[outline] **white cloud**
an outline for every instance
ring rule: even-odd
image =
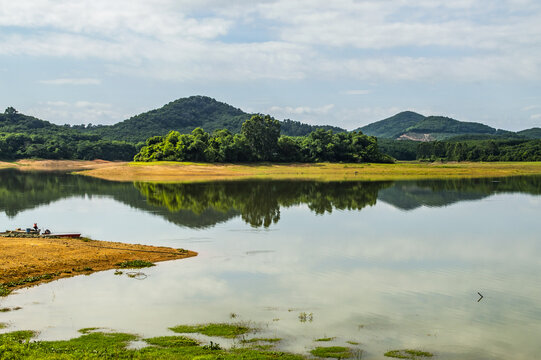
[[[419,1],[414,4],[402,0],[366,1],[343,0],[330,2],[321,0],[297,1],[276,0],[226,3],[218,1],[162,0],[152,2],[120,0],[113,2],[102,0],[54,0],[16,1],[1,0],[0,27],[10,27],[0,35],[0,55],[93,59],[104,60],[115,73],[180,81],[193,80],[249,81],[259,79],[348,78],[395,80],[475,81],[490,79],[541,79],[541,6],[535,1],[508,0],[496,3],[489,1]],[[236,26],[241,33],[254,30],[242,28],[248,24],[267,35],[264,40],[249,42],[238,39],[232,31]],[[333,51],[337,48],[346,49],[345,53]]]
[[[334,104],[329,104],[320,107],[300,106],[296,107],[286,106],[282,107],[278,106],[274,106],[270,108],[266,112],[270,113],[273,117],[282,118],[292,118],[296,120],[301,120],[306,121],[309,123],[318,124],[322,124],[315,119],[321,119],[323,115],[327,115],[334,108]]]
[[[530,119],[534,120],[538,120],[541,119],[541,113],[537,113],[539,114],[532,114],[530,117]]]
[[[112,104],[88,101],[77,101],[73,102],[61,101],[48,101],[40,103],[35,107],[24,111],[29,114],[57,124],[86,124],[90,123],[97,124],[112,124],[123,120],[128,117],[116,111]]]
[[[60,79],[43,80],[39,81],[40,83],[50,85],[97,85],[101,84],[101,80],[100,79],[92,78],[58,78]]]

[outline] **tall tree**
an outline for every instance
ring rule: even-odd
[[[278,139],[280,135],[280,122],[277,120],[272,118],[268,115],[253,115],[250,119],[245,121],[242,125],[241,133],[245,136],[248,145],[251,149],[256,159],[262,161],[271,161],[277,156],[278,150]]]

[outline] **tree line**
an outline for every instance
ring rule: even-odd
[[[91,160],[95,159],[112,160],[121,160],[130,161],[137,152],[138,148],[135,144],[119,141],[115,141],[105,140],[95,135],[90,135],[70,133],[60,133],[43,135],[39,134],[9,133],[0,133],[0,159],[5,160],[12,160],[24,158],[65,159],[70,159]]]
[[[318,129],[303,137],[280,136],[280,122],[267,115],[254,115],[243,123],[240,134],[234,134],[227,130],[219,130],[209,133],[200,128],[194,129],[191,134],[182,134],[176,131],[172,131],[165,136],[157,136],[149,138],[134,159],[136,161],[183,161],[206,162],[251,162],[260,161],[283,162],[392,162],[392,159],[379,151],[376,138],[362,134],[361,132],[335,133],[331,130]]]
[[[468,140],[460,141],[454,140],[444,141],[422,142],[390,140],[380,139],[379,142],[381,151],[399,160],[412,160],[433,161],[437,160],[452,161],[484,161],[488,162],[501,161],[541,161],[541,139],[532,140],[512,138],[502,139]]]

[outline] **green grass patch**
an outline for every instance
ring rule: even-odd
[[[127,261],[121,262],[116,264],[117,267],[124,268],[144,268],[151,267],[155,266],[155,264],[151,262],[143,260],[129,260],[131,261]]]
[[[8,325],[5,323],[0,323],[0,329],[4,329],[7,328]]]
[[[317,347],[309,352],[316,357],[329,358],[344,359],[351,358],[353,355],[350,349],[346,347],[336,346],[330,347]]]
[[[79,333],[84,334],[91,334],[89,333],[94,332],[101,329],[102,328],[96,327],[88,327],[90,328],[85,328],[78,330]]]
[[[253,330],[249,327],[241,324],[213,323],[208,324],[198,325],[180,325],[169,329],[177,333],[199,333],[204,335],[228,338],[234,338],[241,335],[245,334]]]
[[[237,348],[229,350],[222,349],[218,344],[200,346],[197,341],[183,336],[160,337],[144,339],[150,346],[135,350],[129,350],[125,348],[131,341],[138,340],[137,336],[131,334],[94,332],[83,335],[78,338],[65,341],[47,341],[27,342],[35,334],[30,331],[20,331],[0,335],[0,359],[93,359],[186,359],[196,359],[200,360],[209,359],[234,360],[238,359],[249,360],[269,360],[273,359],[288,360],[301,360],[306,358],[300,355],[263,349],[247,348]],[[87,332],[90,328],[80,330]]]
[[[190,346],[199,346],[200,343],[196,340],[188,337],[182,336],[167,336],[163,337],[156,337],[152,338],[144,339],[144,341],[151,345],[167,348],[183,347]]]
[[[351,341],[346,341],[346,343],[353,345],[358,345],[361,343],[354,341],[353,341],[349,340]]]
[[[240,342],[245,343],[252,343],[263,342],[274,343],[279,342],[283,339],[279,338],[253,338],[249,339],[244,339]]]
[[[0,285],[0,297],[4,297],[10,294],[11,292],[11,290],[10,290],[3,285]]]
[[[323,338],[320,338],[313,341],[320,342],[327,342],[332,341],[336,339],[336,337],[327,337]]]
[[[0,296],[7,296],[10,292],[9,288],[17,287],[18,286],[22,286],[38,282],[45,280],[49,280],[53,279],[61,273],[49,273],[47,274],[33,276],[22,279],[9,282],[0,285]],[[6,295],[2,295],[3,291],[7,291],[8,291]]]
[[[393,358],[404,359],[411,359],[415,360],[421,358],[431,357],[435,356],[431,353],[423,351],[410,349],[405,349],[403,350],[395,350],[389,351],[384,354],[384,356]]]
[[[0,344],[2,343],[1,342],[7,339],[13,340],[19,342],[27,341],[29,340],[37,334],[33,331],[25,330],[21,330],[23,331],[16,331],[8,333],[2,334],[0,334]],[[1,355],[0,358],[2,358]]]

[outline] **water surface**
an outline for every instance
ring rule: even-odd
[[[0,321],[11,325],[5,331],[28,329],[39,330],[42,340],[75,337],[79,328],[99,326],[146,336],[171,335],[168,326],[214,321],[251,321],[262,329],[264,335],[286,338],[280,347],[300,353],[322,344],[313,339],[336,336],[335,344],[342,345],[349,341],[359,342],[365,359],[379,359],[387,349],[418,348],[436,353],[441,359],[534,359],[539,352],[538,336],[541,332],[541,247],[540,243],[541,177],[472,180],[362,183],[272,182],[253,181],[192,184],[117,183],[66,174],[23,173],[9,170],[0,172],[0,228],[27,227],[37,221],[41,227],[60,232],[77,231],[96,239],[187,248],[201,253],[197,258],[162,263],[144,272],[149,276],[141,282],[109,271],[57,281],[25,290],[0,300],[0,307],[22,306],[21,310],[0,314]],[[300,313],[312,314],[312,322],[299,319]],[[485,296],[479,303],[477,291]]]

